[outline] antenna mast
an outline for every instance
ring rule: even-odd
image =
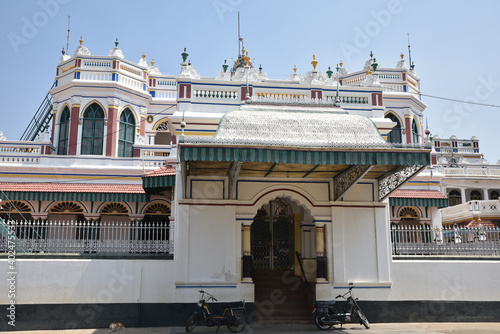
[[[67,36],[67,40],[66,53],[69,53],[68,47],[69,49],[69,44],[70,28],[70,15],[68,15],[68,25]]]
[[[238,55],[240,58],[241,54],[241,47],[242,39],[240,35],[240,14],[238,10]]]
[[[411,61],[411,57],[410,42],[410,36],[409,38],[410,34],[408,33],[407,32],[408,38],[408,43],[409,59],[409,64],[411,68],[412,63]]]

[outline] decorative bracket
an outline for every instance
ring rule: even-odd
[[[334,184],[334,201],[336,201],[342,197],[346,192],[362,178],[366,175],[373,166],[371,165],[353,165],[333,178]]]
[[[237,182],[241,168],[242,163],[241,161],[237,161],[232,163],[228,172],[228,178],[229,176],[228,185],[228,199],[234,199],[233,196],[235,192]]]
[[[399,167],[394,170],[387,173],[378,178],[378,200],[381,201],[387,197],[394,191],[410,179],[416,175],[427,166],[425,165],[414,165],[412,166],[403,166]]]

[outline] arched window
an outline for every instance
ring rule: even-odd
[[[171,208],[166,204],[157,202],[149,205],[144,211],[144,216],[143,221],[140,225],[143,227],[141,237],[142,240],[157,240],[168,241],[170,233],[169,232],[169,224],[170,226],[169,217],[171,214]]]
[[[482,200],[482,197],[479,191],[475,190],[474,190],[472,191],[471,191],[470,195],[470,199],[473,200]]]
[[[6,201],[1,204],[0,209],[0,218],[6,221],[28,221],[32,220],[31,212],[31,208],[24,202],[20,201]]]
[[[103,151],[104,120],[104,111],[97,103],[93,103],[86,109],[83,115],[83,123],[82,138],[81,155],[102,155]]]
[[[393,143],[401,143],[402,141],[401,130],[401,124],[398,119],[394,114],[390,113],[389,114],[385,116],[385,118],[389,118],[391,121],[396,123],[396,126],[394,126],[389,134],[388,133],[387,141]]]
[[[135,138],[135,119],[133,114],[131,110],[127,107],[122,113],[120,117],[119,128],[119,133],[118,156],[121,157],[133,157],[134,153],[133,146]]]
[[[413,143],[418,144],[416,143],[420,143],[420,137],[417,124],[415,121],[416,120],[413,120],[412,125],[412,129]]]
[[[500,197],[500,193],[498,191],[494,190],[490,192],[490,194],[489,198],[492,200],[499,199]]]
[[[453,206],[456,205],[461,204],[461,196],[460,192],[456,190],[451,190],[453,191],[450,191],[448,196],[449,202],[449,206]]]
[[[68,149],[68,145],[69,123],[70,117],[69,108],[66,106],[63,110],[61,115],[59,129],[58,151],[57,152],[58,155],[67,155]]]

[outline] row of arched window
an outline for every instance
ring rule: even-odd
[[[449,205],[450,206],[452,206],[457,205],[462,203],[462,198],[461,193],[457,190],[451,190],[448,195]],[[472,201],[479,200],[484,200],[483,196],[480,191],[476,190],[472,190],[470,193],[469,198],[468,200]],[[500,198],[500,192],[496,190],[491,190],[489,193],[489,199],[492,200],[496,200]]]
[[[103,155],[104,133],[105,113],[101,106],[97,103],[93,103],[84,110],[83,119],[81,143],[81,149],[80,154],[85,155]],[[136,122],[132,111],[128,107],[120,114],[118,136],[118,150],[117,155],[120,157],[133,157],[134,152],[133,147],[135,139],[135,132]],[[57,155],[68,155],[70,117],[70,112],[68,107],[66,106],[61,113]]]
[[[385,118],[389,118],[391,121],[396,123],[396,126],[394,126],[389,134],[388,133],[387,141],[393,143],[402,143],[402,132],[403,128],[399,119],[396,115],[392,113],[388,113],[385,117]],[[413,118],[412,125],[412,137],[413,143],[420,143],[420,139],[421,135],[419,133],[417,122]]]

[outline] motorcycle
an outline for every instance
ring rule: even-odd
[[[327,330],[331,328],[335,325],[342,325],[351,321],[354,315],[359,319],[359,323],[363,325],[367,330],[371,327],[366,317],[360,308],[357,302],[358,299],[353,297],[352,290],[354,286],[353,283],[349,283],[349,290],[343,295],[338,295],[334,301],[316,301],[313,305],[313,318],[317,327],[322,330]],[[342,311],[338,311],[335,306],[338,298],[343,298],[345,302],[342,307]]]
[[[200,295],[196,310],[194,312],[189,318],[185,328],[186,332],[191,332],[197,325],[201,317],[203,317],[206,327],[212,327],[217,326],[217,332],[220,326],[226,325],[231,332],[237,333],[241,331],[245,328],[247,321],[246,310],[244,301],[222,305],[223,310],[221,315],[214,315],[210,309],[208,302],[212,301],[217,302],[216,298],[210,294],[200,289]]]

